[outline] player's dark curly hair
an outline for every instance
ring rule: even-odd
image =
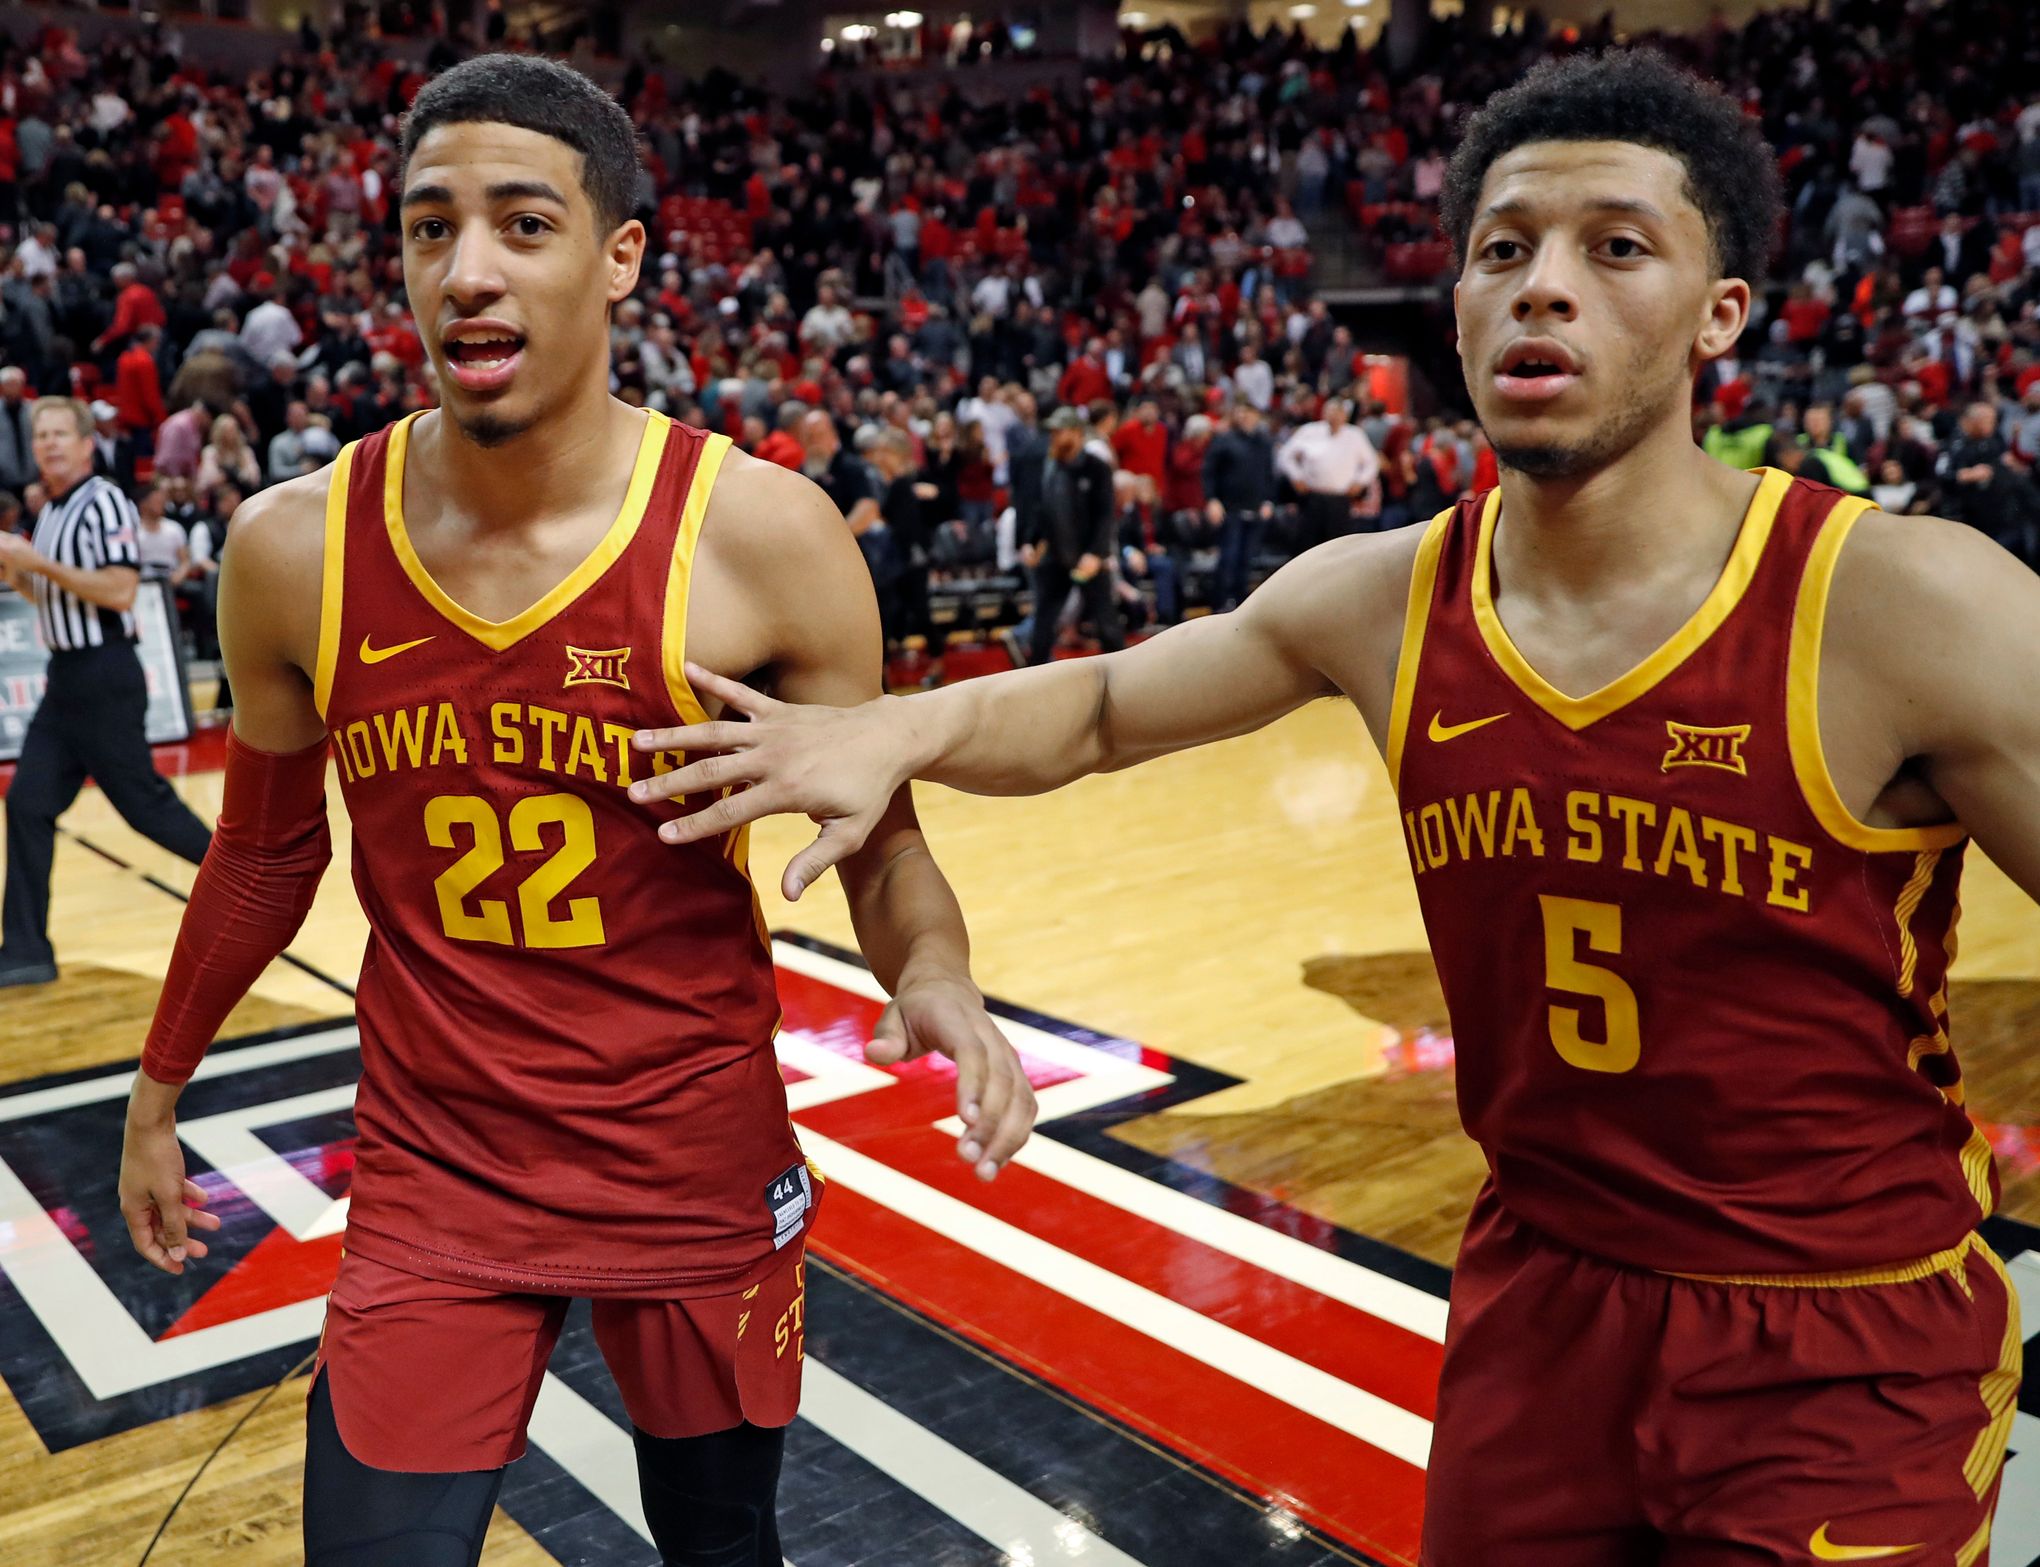
[[[1441,223],[1463,265],[1484,179],[1493,162],[1521,145],[1541,141],[1612,140],[1657,148],[1677,158],[1686,168],[1686,196],[1704,216],[1713,244],[1718,275],[1760,283],[1767,268],[1781,208],[1781,187],[1776,160],[1757,123],[1729,96],[1650,49],[1632,49],[1539,62],[1519,83],[1492,97],[1472,116],[1448,168],[1441,195]]]
[[[581,155],[581,180],[604,234],[628,220],[635,208],[640,165],[635,128],[620,103],[587,77],[561,63],[528,55],[490,54],[471,58],[434,77],[420,92],[402,125],[401,154],[406,168],[420,140],[433,128],[450,123],[499,122],[546,135],[569,145]]]

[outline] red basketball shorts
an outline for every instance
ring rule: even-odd
[[[1891,1561],[1895,1567],[1977,1567],[1988,1560],[1990,1523],[2022,1369],[2017,1299],[1999,1260],[1977,1236],[1921,1262],[1866,1273],[1787,1282],[1700,1280],[1619,1267],[1576,1252],[1519,1224],[1483,1189],[1455,1273],[1428,1478],[1423,1567],[1764,1567],[1836,1561]]]
[[[351,1455],[374,1468],[414,1472],[449,1472],[500,1467],[525,1453],[526,1429],[571,1299],[562,1295],[508,1293],[429,1279],[345,1252],[327,1307],[314,1377],[322,1367],[329,1379],[337,1430]],[[593,1332],[633,1422],[651,1435],[670,1439],[724,1430],[746,1421],[761,1426],[784,1426],[797,1413],[804,1346],[804,1252],[796,1243],[768,1277],[740,1292],[687,1299],[594,1299]]]

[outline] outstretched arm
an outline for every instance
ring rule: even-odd
[[[839,871],[860,949],[891,997],[868,1053],[886,1065],[934,1051],[954,1058],[958,1069],[958,1112],[966,1127],[958,1152],[991,1180],[1026,1139],[1034,1119],[1034,1096],[1017,1055],[987,1014],[971,975],[968,933],[956,897],[925,843],[908,786],[891,791],[868,838],[841,860]],[[731,458],[718,480],[705,526],[705,546],[723,554],[754,612],[765,617],[773,686],[784,704],[855,704],[882,693],[883,640],[869,573],[842,516],[812,482],[773,465]],[[691,673],[704,694],[751,688]]]
[[[1310,701],[1342,690],[1331,669],[1351,667],[1356,625],[1397,626],[1415,547],[1404,531],[1329,545],[1287,565],[1235,612],[1189,622],[1124,652],[990,677],[903,699],[884,697],[851,709],[793,709],[707,676],[704,687],[753,721],[640,733],[641,748],[721,752],[643,785],[645,798],[735,786],[741,791],[660,829],[672,841],[691,841],[768,814],[800,811],[823,824],[820,839],[789,865],[782,885],[790,899],[868,838],[893,792],[908,778],[922,778],[979,794],[1032,794],[1186,748],[1250,732]],[[1377,672],[1384,692],[1393,668]]]

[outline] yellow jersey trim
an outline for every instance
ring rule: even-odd
[[[620,511],[599,543],[571,572],[536,602],[507,621],[491,621],[469,611],[448,596],[423,565],[412,544],[403,514],[404,469],[410,428],[419,415],[411,414],[392,428],[386,463],[384,509],[386,526],[396,558],[415,587],[442,617],[492,651],[502,652],[545,625],[595,583],[629,546],[643,519],[671,425],[665,416],[650,411],[646,416],[629,484]]]
[[[670,565],[664,611],[662,661],[668,693],[676,711],[688,725],[708,722],[708,715],[685,677],[687,617],[691,579],[699,537],[716,477],[733,443],[727,435],[710,434],[705,441],[688,488]]]
[[[1794,1288],[1823,1288],[1856,1287],[1907,1283],[1944,1273],[1960,1278],[1965,1261],[1973,1249],[1990,1250],[1973,1231],[1955,1246],[1913,1261],[1860,1270],[1822,1273],[1749,1274],[1715,1275],[1663,1270],[1667,1276],[1703,1283]]]
[[[1818,717],[1819,674],[1827,604],[1839,555],[1856,521],[1875,503],[1857,498],[1838,503],[1827,517],[1809,554],[1794,611],[1787,674],[1788,744],[1800,793],[1824,830],[1842,845],[1864,852],[1941,850],[1962,842],[1968,834],[1959,822],[1912,828],[1885,828],[1866,825],[1850,812],[1836,790],[1822,747]]]
[[[1980,1502],[1996,1480],[2004,1458],[2017,1411],[2016,1406],[2023,1365],[2023,1341],[2019,1295],[1995,1251],[1979,1240],[1976,1247],[1996,1276],[2006,1298],[2006,1318],[1998,1366],[1981,1378],[1979,1391],[1989,1419],[1975,1441],[1964,1465],[1964,1477]],[[1965,1544],[1966,1557],[1958,1552],[1958,1562],[1973,1562],[1989,1539],[1987,1517],[1978,1537]]]
[[[1577,732],[1648,693],[1706,642],[1740,602],[1760,562],[1779,507],[1791,485],[1791,476],[1775,469],[1759,469],[1762,478],[1746,510],[1732,551],[1712,589],[1681,628],[1628,672],[1593,693],[1574,698],[1549,684],[1526,660],[1509,637],[1493,602],[1492,542],[1500,511],[1500,488],[1490,493],[1480,521],[1472,591],[1473,613],[1484,643],[1508,676],[1543,709]]]
[[[1399,785],[1399,773],[1424,637],[1433,596],[1438,565],[1453,513],[1449,508],[1435,516],[1427,527],[1416,554],[1407,600],[1404,627],[1393,690],[1385,758],[1393,787]]]
[[[326,717],[339,658],[344,576],[345,529],[353,459],[360,442],[350,442],[338,453],[332,465],[325,506],[320,618],[313,692],[314,706],[323,721]]]

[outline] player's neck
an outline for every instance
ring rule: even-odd
[[[1501,475],[1502,502],[1494,549],[1497,574],[1517,592],[1590,600],[1617,584],[1632,586],[1644,576],[1666,582],[1687,573],[1716,576],[1734,544],[1752,487],[1751,477],[1717,462],[1679,431],[1680,439],[1643,443],[1615,463],[1584,476],[1548,480],[1505,469]]]
[[[604,475],[628,469],[637,450],[647,415],[601,391],[585,403],[553,414],[501,445],[484,447],[466,438],[442,411],[433,421],[434,428],[426,432],[433,485],[442,506],[458,496],[456,509],[478,525],[512,532],[581,507]]]

